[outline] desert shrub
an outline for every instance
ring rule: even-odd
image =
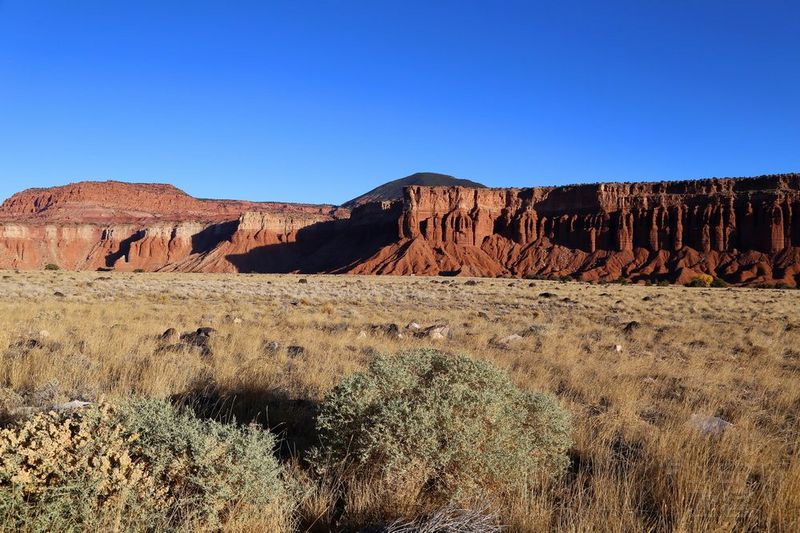
[[[138,273],[136,274],[145,273],[145,270],[142,268],[137,268],[133,270],[133,273]]]
[[[718,288],[725,288],[729,286],[728,283],[723,280],[719,278],[714,278],[710,285],[711,287]]]
[[[275,439],[270,433],[254,426],[241,428],[231,424],[200,420],[191,413],[180,413],[167,403],[153,400],[140,400],[127,404],[121,413],[125,424],[133,433],[138,435],[136,451],[149,464],[152,471],[174,498],[174,509],[186,519],[207,524],[216,524],[232,510],[231,505],[248,508],[252,511],[273,505],[285,496],[280,476],[280,467],[273,454]]]
[[[60,267],[58,265],[51,263],[49,263],[45,265],[44,270],[49,271],[56,271],[60,270]]]
[[[19,425],[0,430],[0,522],[29,530],[71,530],[108,525],[108,521],[100,518],[100,508],[114,509],[119,516],[128,515],[136,520],[132,512],[134,508],[144,523],[151,517],[166,512],[165,491],[159,488],[147,466],[132,453],[131,446],[137,438],[121,425],[111,407],[105,405],[97,408],[80,410],[64,416],[53,412],[36,415]]]
[[[699,274],[690,281],[686,286],[691,287],[710,287],[714,279],[713,277],[707,274]]]
[[[65,414],[51,413],[41,414],[0,432],[0,521],[35,530],[86,530],[110,528],[130,530],[191,528],[214,529],[259,516],[273,525],[288,517],[288,500],[280,475],[280,468],[272,453],[275,443],[271,433],[253,428],[243,428],[199,419],[190,413],[181,413],[165,402],[154,400],[137,400],[115,407],[106,404]]]
[[[505,373],[486,363],[463,356],[451,356],[435,350],[417,350],[396,355],[378,356],[367,371],[350,376],[334,389],[322,405],[317,421],[321,444],[311,454],[311,462],[323,472],[346,465],[354,475],[384,480],[391,486],[414,487],[448,499],[468,498],[488,490],[501,491],[520,488],[535,475],[556,475],[567,465],[566,451],[571,445],[569,416],[550,395],[519,390]]]

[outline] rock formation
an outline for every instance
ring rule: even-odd
[[[13,196],[0,205],[0,268],[34,269],[50,263],[66,269],[85,270],[109,269],[127,271],[139,269],[153,271],[171,268],[201,254],[205,254],[228,242],[234,250],[292,241],[300,228],[323,221],[332,221],[349,215],[349,211],[330,205],[317,205],[196,199],[169,185],[111,182],[85,182],[46,189],[29,189]],[[234,272],[236,268],[226,261],[216,261],[197,270]],[[193,270],[190,263],[186,270]]]
[[[398,241],[354,269],[358,272],[431,274],[445,272],[487,276],[494,275],[576,277],[586,280],[612,280],[620,278],[685,282],[704,272],[734,283],[784,283],[794,286],[800,269],[798,251],[800,232],[800,173],[752,178],[730,178],[658,183],[612,183],[518,189],[483,189],[407,187],[398,226]]]
[[[36,189],[17,194],[0,206],[0,268],[41,268],[49,262],[70,269],[93,269],[218,272],[320,272],[382,274],[573,277],[591,281],[624,279],[686,283],[703,272],[735,284],[783,283],[795,287],[800,278],[800,173],[749,178],[729,178],[650,183],[612,183],[514,189],[415,186],[405,187],[403,200],[367,203],[350,210],[329,206],[206,200],[195,199],[170,186],[125,184],[116,182],[86,183],[51,189]]]

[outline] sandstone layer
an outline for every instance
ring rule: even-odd
[[[572,277],[588,280],[629,279],[686,283],[703,272],[735,284],[783,283],[795,287],[800,279],[800,173],[749,178],[728,178],[652,183],[609,183],[568,186],[500,189],[416,186],[406,187],[402,201],[367,203],[350,210],[328,206],[195,199],[170,186],[105,183],[84,183],[60,188],[23,191],[0,206],[0,268],[41,268],[49,262],[70,269],[93,269],[218,272],[313,272],[415,275],[525,276]]]
[[[480,276],[502,275],[523,276],[570,276],[588,280],[642,279],[686,282],[703,272],[733,283],[784,283],[795,286],[800,268],[800,173],[749,178],[730,178],[650,183],[613,183],[517,189],[407,188],[398,229],[398,241],[361,265],[356,271],[399,274],[428,274],[448,272]]]
[[[0,205],[0,268],[36,269],[48,264],[75,270],[136,270],[157,271],[209,252],[232,239],[235,234],[251,241],[244,246],[255,247],[294,240],[299,229],[317,223],[349,216],[349,211],[330,205],[318,205],[197,199],[170,185],[152,184],[134,184],[110,181],[106,182],[85,182],[46,189],[29,189],[13,196]],[[203,271],[235,272],[236,268],[226,260],[210,266],[203,265]]]

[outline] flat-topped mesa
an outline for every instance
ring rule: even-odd
[[[191,196],[171,185],[159,184],[138,184],[110,181],[100,182],[83,182],[45,189],[31,189],[15,194],[0,205],[0,220],[8,220],[36,222],[81,223],[119,223],[144,222],[154,219],[177,221],[211,222],[236,219],[247,211],[320,214],[333,216],[338,209],[331,205],[320,205],[199,199]]]
[[[523,246],[540,241],[586,251],[630,251],[639,248],[654,252],[664,250],[677,251],[686,246],[702,252],[748,250],[774,253],[800,244],[800,173],[752,178],[729,178],[674,182],[638,183],[610,183],[518,189],[466,189],[458,187],[410,187],[405,190],[404,211],[400,223],[400,238],[411,239],[420,236],[432,242],[479,246],[492,235],[501,235]]]
[[[53,263],[68,269],[159,270],[192,257],[205,254],[236,237],[244,243],[237,248],[246,251],[252,247],[291,240],[299,229],[319,221],[329,221],[348,216],[348,210],[329,205],[320,205],[197,199],[170,185],[133,183],[111,182],[84,182],[47,189],[31,189],[12,196],[0,206],[0,268],[41,268],[44,264]],[[223,265],[223,271],[234,270],[231,265]]]

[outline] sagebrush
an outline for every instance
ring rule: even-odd
[[[243,428],[199,419],[187,412],[180,412],[166,402],[157,400],[133,400],[114,407],[107,403],[66,413],[43,413],[0,431],[0,518],[9,529],[37,531],[131,530],[215,529],[255,518],[287,528],[291,504],[282,480],[280,467],[273,455],[275,438],[263,429]]]
[[[484,362],[427,349],[377,357],[368,370],[348,377],[323,402],[317,423],[321,445],[312,452],[312,460],[322,471],[346,464],[358,476],[383,480],[389,485],[448,499],[471,499],[490,490],[499,493],[520,489],[536,475],[557,476],[567,464],[566,452],[571,444],[569,415],[551,395],[521,390],[512,383],[507,374]]]

